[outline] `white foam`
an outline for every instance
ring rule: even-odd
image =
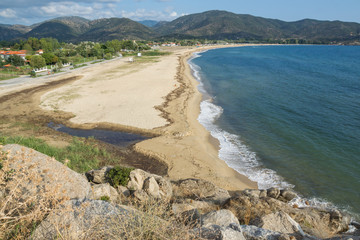
[[[214,138],[218,139],[220,143],[219,158],[225,161],[227,165],[242,174],[246,176],[251,180],[257,182],[259,189],[267,189],[272,187],[285,188],[294,188],[294,185],[287,182],[273,170],[266,168],[262,165],[255,152],[252,151],[241,141],[240,136],[225,131],[215,124],[216,120],[220,117],[223,112],[223,109],[212,102],[212,98],[201,101],[200,107],[201,111],[198,120],[211,134]],[[309,207],[314,207],[322,209],[338,209],[335,205],[325,200],[317,198],[307,199],[299,196],[288,204],[297,204],[300,208]],[[201,53],[196,53],[189,61],[194,76],[199,83],[199,91],[207,95],[209,94],[204,90],[200,72],[201,68],[193,63],[191,60],[201,56]],[[342,211],[348,212],[346,209],[342,208]]]
[[[220,117],[223,111],[221,107],[214,104],[210,98],[201,102],[200,107],[201,111],[198,120],[211,134],[214,138],[218,139],[220,143],[219,158],[225,161],[227,165],[242,174],[246,176],[251,180],[257,182],[260,189],[266,189],[272,187],[287,188],[291,188],[294,186],[284,181],[274,170],[265,168],[259,161],[255,152],[251,151],[240,139],[240,137],[223,130],[215,124],[216,120]],[[189,64],[193,72],[193,76],[199,81],[199,89],[202,93],[207,94],[204,88],[200,73],[201,68],[193,63],[192,60],[201,56],[201,53],[195,53],[189,61]]]

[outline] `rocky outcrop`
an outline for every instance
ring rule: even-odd
[[[90,198],[92,194],[90,183],[80,174],[73,171],[55,159],[26,147],[14,144],[13,144],[3,146],[2,151],[9,152],[8,158],[9,166],[13,169],[14,173],[26,172],[28,179],[25,178],[21,184],[22,186],[23,196],[32,195],[36,195],[40,191],[46,191],[56,198],[81,199]]]
[[[108,197],[111,202],[117,202],[119,197],[119,195],[118,191],[107,183],[103,184],[97,184],[92,186],[93,198],[99,200],[105,197],[105,198]]]
[[[230,195],[227,190],[220,188],[216,186],[212,183],[208,181],[199,179],[187,179],[173,182],[174,198],[180,198],[197,200],[206,201],[217,204],[222,204],[226,202],[230,197]]]
[[[234,224],[239,225],[239,221],[231,211],[225,209],[221,209],[223,210],[213,211],[208,213],[202,216],[201,221],[201,225],[204,227],[208,227],[212,225],[217,225],[221,227],[226,227],[230,225],[230,224]]]
[[[99,169],[97,169],[91,170],[85,173],[86,178],[87,176],[88,181],[93,183],[98,184],[107,183],[108,181],[106,177],[107,172],[111,170],[114,167],[110,166],[106,166]]]
[[[258,190],[250,190],[244,191],[236,197],[231,198],[225,203],[223,207],[233,212],[238,218],[241,224],[252,225],[262,227],[264,223],[263,222],[265,216],[272,216],[269,214],[281,212],[285,213],[301,226],[302,230],[306,233],[321,238],[328,238],[338,233],[346,231],[350,222],[350,218],[336,210],[323,210],[309,207],[301,209],[299,208],[295,208],[287,203],[291,198],[290,193],[276,189],[269,189],[265,194]]]
[[[135,196],[140,196],[138,200],[145,200],[146,196],[144,193],[151,197],[164,200],[169,200],[172,195],[172,187],[170,182],[164,178],[160,176],[153,174],[148,173],[140,169],[136,169],[130,172],[130,179],[128,183],[127,188],[131,191],[133,191]]]
[[[333,236],[347,230],[351,218],[337,210],[324,210],[311,207],[301,208],[292,204],[291,200],[298,197],[296,193],[289,189],[245,190],[233,197],[225,190],[216,186],[210,182],[199,179],[188,179],[176,181],[171,183],[163,177],[137,169],[130,172],[128,186],[111,187],[105,175],[112,167],[106,167],[86,173],[86,178],[53,159],[47,156],[27,148],[16,145],[6,145],[2,151],[9,151],[8,163],[12,173],[22,174],[25,178],[18,185],[23,193],[22,198],[32,195],[33,199],[40,198],[39,191],[51,191],[52,196],[63,201],[54,209],[47,209],[50,213],[34,232],[33,239],[53,239],[59,237],[73,239],[102,239],[125,238],[132,239],[127,231],[136,231],[138,235],[148,223],[152,226],[144,231],[148,234],[156,237],[156,231],[161,228],[163,232],[173,237],[170,233],[184,234],[191,239],[201,238],[206,239],[285,239],[283,240],[325,238],[340,239]],[[144,210],[148,203],[162,204],[175,218],[177,222],[168,222],[156,217],[121,204],[126,204],[131,202],[133,206],[140,204]],[[0,185],[0,201],[8,193],[7,189],[12,187],[12,175],[8,175],[6,184]],[[185,232],[179,230],[179,222],[185,228]],[[360,228],[360,224],[352,223],[355,227]],[[349,235],[342,235],[347,240]],[[70,199],[64,203],[65,199]]]
[[[119,205],[115,207],[115,206],[105,201],[95,200],[70,200],[60,207],[56,209],[38,226],[33,235],[32,239],[55,239],[59,236],[64,239],[119,239],[124,233],[127,227],[131,227],[132,223],[131,221],[135,219],[136,215],[142,214],[136,210]]]

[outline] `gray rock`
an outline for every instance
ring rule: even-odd
[[[273,198],[277,199],[280,195],[280,190],[277,188],[271,188],[267,190],[267,196]]]
[[[109,197],[111,202],[116,202],[118,199],[119,195],[115,188],[111,187],[109,183],[104,183],[106,184],[97,184],[92,186],[93,196],[94,199],[97,200],[104,196],[108,196]]]
[[[199,179],[188,179],[184,180],[173,182],[173,188],[174,196],[178,198],[188,198],[196,200],[208,201],[217,204],[222,204],[226,202],[230,197],[230,196],[227,190],[220,188],[216,186],[212,183],[208,181]]]
[[[256,226],[269,230],[288,234],[297,234],[300,236],[305,236],[305,234],[302,229],[300,225],[292,219],[289,215],[282,211],[277,212],[273,213],[263,216],[260,220],[260,224]]]
[[[145,180],[143,185],[143,189],[148,195],[153,197],[154,198],[160,198],[160,188],[156,181],[154,177],[150,177],[146,179]]]
[[[241,231],[240,225],[230,224],[231,225],[225,228],[221,228],[221,232],[222,238],[224,240],[245,240],[245,238]]]
[[[141,189],[142,190],[135,190],[137,191],[133,192],[133,196],[138,200],[142,202],[145,202],[149,200],[149,196],[148,195],[145,191]]]
[[[284,200],[289,201],[290,201],[295,198],[298,197],[296,193],[294,191],[287,189],[282,190],[280,191],[280,195]]]
[[[106,183],[108,182],[106,178],[106,176],[107,172],[113,168],[113,166],[106,166],[104,167],[100,168],[102,169],[91,170],[85,173],[86,178],[87,176],[88,181],[92,182],[97,184]]]
[[[121,236],[125,226],[120,225],[129,219],[131,219],[135,211],[130,211],[127,209],[121,207],[116,207],[105,201],[93,200],[86,200],[82,201],[76,200],[69,200],[66,204],[52,212],[36,229],[32,237],[33,240],[42,239],[56,239],[59,235],[64,239],[110,239],[116,236]]]
[[[281,233],[263,229],[255,226],[249,225],[241,225],[240,228],[243,235],[247,240],[278,240],[282,235]]]
[[[117,187],[118,192],[122,195],[126,197],[129,197],[130,196],[130,192],[128,188],[124,186],[120,185]]]
[[[213,211],[208,213],[202,216],[201,223],[201,224],[203,227],[207,227],[213,225],[217,225],[221,227],[226,227],[230,225],[231,224],[235,224],[239,225],[239,221],[238,220],[231,211],[225,209],[221,209],[223,210]]]
[[[260,196],[261,191],[256,189],[247,189],[243,191],[243,193],[250,197],[255,198],[259,198]]]
[[[154,194],[154,198],[155,196],[164,200],[168,200],[171,198],[172,194],[172,187],[170,182],[162,177],[157,175],[148,173],[140,169],[136,169],[130,172],[130,180],[127,186],[127,188],[133,191],[142,190],[149,191],[149,186],[154,189],[153,190],[157,189],[157,188],[154,181],[153,180],[155,180],[158,187],[159,188],[158,193],[152,192],[151,195]],[[144,185],[146,181],[147,182],[145,186],[146,190],[144,189]],[[153,178],[152,180],[146,180],[150,179]],[[147,181],[151,181],[150,185],[150,182]]]
[[[43,191],[45,190],[57,198],[82,199],[91,197],[92,193],[90,183],[80,174],[75,172],[53,158],[38,152],[32,149],[15,144],[8,145],[5,145],[2,150],[11,152],[8,158],[11,167],[16,171],[23,171],[27,172],[27,176],[36,176],[37,180],[31,179],[26,179],[22,182],[23,196],[33,196],[38,195],[39,191]]]
[[[233,226],[221,227],[217,225],[213,225],[206,227],[196,228],[190,231],[194,234],[194,235],[201,238],[201,239],[214,240],[245,240],[244,236],[241,232],[240,226],[234,228]]]

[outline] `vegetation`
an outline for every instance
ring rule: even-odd
[[[27,27],[17,29],[13,26],[0,26],[0,40],[8,40],[32,38],[36,36],[41,39],[57,39],[65,42],[79,43],[83,41],[103,42],[121,39],[133,39],[139,41],[147,41],[156,39],[158,41],[174,39],[179,40],[216,40],[244,42],[276,43],[293,44],[299,43],[302,44],[326,44],[343,43],[347,44],[360,42],[360,24],[356,23],[336,21],[322,21],[307,19],[294,22],[287,22],[279,20],[257,17],[245,14],[239,14],[223,11],[208,11],[206,12],[186,15],[176,19],[174,21],[157,23],[153,22],[142,22],[148,26],[125,18],[119,18],[99,19],[91,21],[83,18],[75,17],[67,17],[59,19],[54,19],[40,24],[33,28]],[[42,42],[21,40],[17,45],[7,42],[0,42],[0,46],[14,46],[19,49],[34,50],[38,49]],[[47,46],[41,46],[46,52],[58,49],[59,42],[54,41]]]
[[[127,186],[128,182],[130,179],[130,172],[135,169],[131,168],[124,167],[118,166],[117,166],[108,171],[108,172],[106,176],[109,182],[112,186],[116,187],[120,185],[125,186]]]
[[[105,150],[99,148],[96,144],[92,139],[87,139],[89,140],[74,137],[70,145],[65,148],[57,148],[46,144],[44,140],[32,137],[24,138],[26,137],[8,137],[0,136],[0,145],[11,144],[19,144],[28,147],[52,157],[63,163],[66,163],[68,167],[80,173],[85,172],[91,169],[95,169],[99,167],[99,162],[102,160],[106,160],[114,162],[112,155]]]

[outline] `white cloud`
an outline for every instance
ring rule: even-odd
[[[14,10],[7,8],[9,9],[5,9],[1,11],[0,12],[0,16],[6,18],[15,18],[16,16],[16,12]]]
[[[34,8],[37,9],[42,15],[55,16],[68,16],[73,15],[80,16],[89,15],[94,12],[93,8],[89,6],[83,6],[77,3],[71,2],[52,2],[47,5],[39,8]]]

